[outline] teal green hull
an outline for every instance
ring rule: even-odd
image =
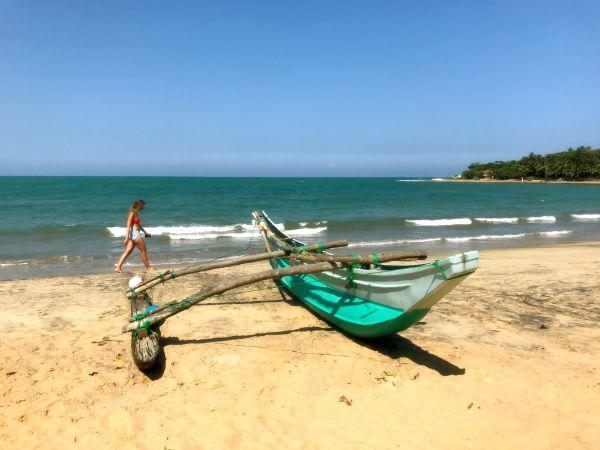
[[[367,267],[356,267],[352,269],[352,287],[349,286],[349,268],[342,266],[332,266],[332,270],[310,275],[299,275],[283,277],[279,282],[282,288],[325,320],[351,335],[364,338],[374,338],[389,335],[407,329],[424,317],[437,302],[478,268],[478,252],[472,251],[447,257],[433,262],[407,266],[377,265],[373,268]],[[264,212],[256,210],[253,214],[263,233],[267,250],[293,246],[301,252],[304,244],[280,231]],[[270,262],[274,268],[284,268],[298,263],[290,263],[290,257],[284,257]]]
[[[309,275],[283,277],[280,282],[287,291],[321,317],[351,335],[364,338],[373,338],[392,334],[407,329],[427,314],[431,308],[416,309],[406,313],[401,310],[378,304],[343,291],[336,289]],[[277,267],[286,267],[290,265],[286,260],[276,260]]]

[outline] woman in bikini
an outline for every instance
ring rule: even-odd
[[[123,242],[125,250],[115,267],[115,271],[120,273],[123,265],[128,256],[132,253],[136,246],[141,252],[141,260],[148,271],[153,271],[154,269],[150,264],[148,260],[146,247],[144,238],[150,236],[143,227],[138,213],[144,208],[145,204],[143,200],[139,199],[132,204],[126,223],[126,236]]]

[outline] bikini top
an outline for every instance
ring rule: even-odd
[[[135,217],[133,220],[133,224],[138,224],[140,223],[140,219],[139,217]]]

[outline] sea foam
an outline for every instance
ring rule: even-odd
[[[466,236],[468,237],[454,237],[444,238],[448,242],[459,242],[476,241],[497,240],[501,240],[518,239],[526,237],[528,235],[525,233],[520,233],[518,234],[494,235]]]
[[[544,222],[551,223],[556,222],[556,217],[554,216],[534,216],[532,217],[528,217],[526,220],[529,222]]]
[[[394,240],[374,241],[363,241],[349,244],[348,248],[349,247],[371,247],[392,245],[399,244],[424,243],[431,242],[435,242],[442,241],[442,238],[437,237],[435,238],[413,239]]]
[[[600,218],[600,214],[571,214],[572,217],[577,220],[583,220],[581,221],[592,220],[599,220]]]
[[[165,226],[147,227],[145,228],[148,233],[155,236],[167,236],[173,240],[199,240],[224,238],[239,239],[247,239],[261,236],[252,224],[236,224],[234,225],[217,226],[205,225],[175,226]],[[276,227],[294,236],[306,236],[319,234],[327,230],[327,227],[305,228],[286,230],[283,224],[275,224]],[[125,237],[126,227],[107,227],[107,229],[113,237]]]
[[[407,222],[417,226],[443,226],[466,225],[472,225],[472,220],[468,218],[456,218],[454,219],[423,219],[407,220]]]
[[[293,236],[306,236],[318,234],[323,232],[327,230],[327,227],[319,227],[315,228],[305,228],[289,230],[285,230],[285,233],[290,235]]]
[[[572,230],[557,230],[555,231],[551,231],[539,232],[539,235],[549,237],[555,237],[570,234],[572,233]]]
[[[476,218],[474,219],[478,222],[489,223],[517,223],[519,219],[518,217],[501,217],[499,218]]]

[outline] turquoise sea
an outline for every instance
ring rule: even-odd
[[[148,203],[141,215],[145,227],[153,236],[147,240],[151,262],[161,266],[206,260],[236,252],[240,254],[260,251],[260,240],[251,226],[251,211],[263,209],[290,234],[308,242],[346,237],[352,244],[350,252],[381,251],[392,248],[422,248],[438,254],[489,247],[541,245],[566,241],[600,239],[600,185],[467,183],[440,182],[424,178],[216,178],[116,177],[0,177],[0,279],[111,271],[122,250],[126,214],[132,201],[140,197]],[[135,252],[127,264],[134,268],[140,265],[139,255]]]

